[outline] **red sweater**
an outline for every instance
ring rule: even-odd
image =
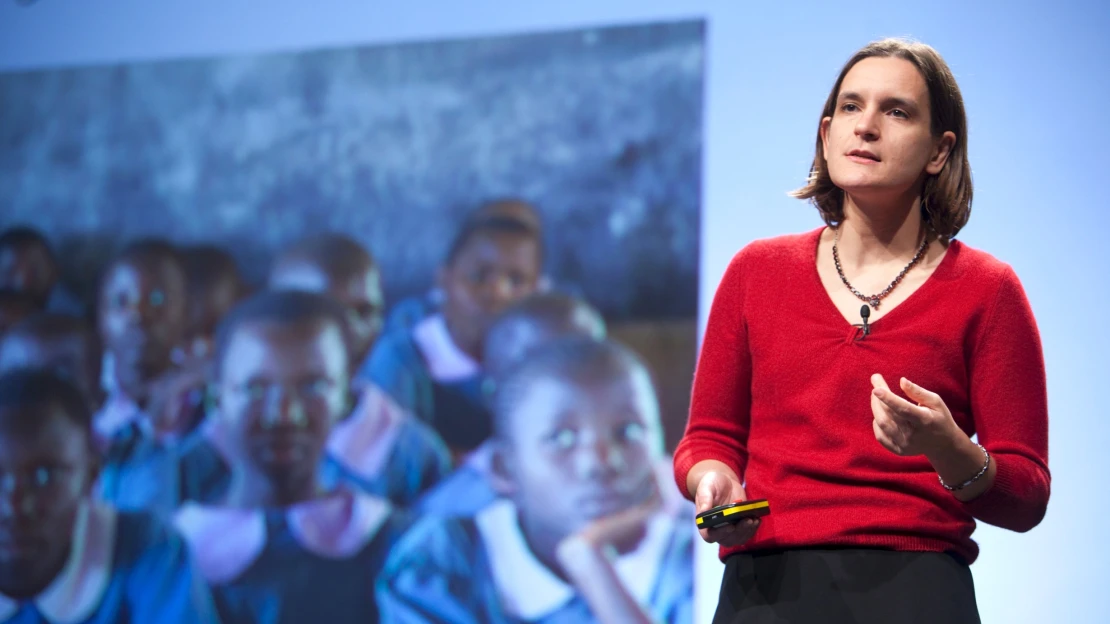
[[[972,563],[979,551],[971,536],[977,520],[1016,531],[1028,531],[1042,520],[1049,495],[1046,380],[1039,333],[1020,282],[1010,267],[955,240],[932,276],[905,301],[872,324],[872,334],[858,341],[859,330],[840,314],[821,284],[815,263],[820,230],[754,242],[734,256],[715,295],[697,367],[687,430],[675,453],[675,477],[684,494],[688,472],[698,461],[716,459],[733,468],[744,481],[749,498],[767,498],[772,509],[751,541],[739,548],[720,550],[722,559],[735,552],[797,547],[846,546],[957,553]],[[901,397],[898,379],[904,377],[942,397],[962,430],[977,437],[995,459],[998,474],[991,490],[964,504],[943,489],[925,456],[900,457],[884,449],[873,436],[870,375],[878,372]]]

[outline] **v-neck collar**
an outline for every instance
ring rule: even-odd
[[[919,306],[918,301],[926,299],[931,291],[936,288],[936,284],[946,279],[962,248],[960,241],[952,240],[939,264],[920,286],[903,301],[887,311],[878,319],[869,323],[872,328],[881,323],[888,326],[887,319],[893,316],[902,315],[912,312],[913,308]],[[838,326],[846,331],[855,330],[859,326],[845,316],[836,305],[821,279],[817,264],[821,238],[828,226],[823,226],[810,233],[805,246],[808,251],[805,256],[812,284],[817,290],[823,306],[838,322]]]

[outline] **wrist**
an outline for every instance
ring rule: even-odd
[[[595,568],[606,556],[603,548],[598,546],[584,536],[575,534],[566,538],[556,547],[556,557],[559,564],[572,582],[583,575],[587,570]]]
[[[977,449],[977,445],[971,441],[970,437],[957,426],[954,421],[950,421],[948,426],[938,437],[933,449],[925,453],[926,457],[935,468],[944,465],[950,465],[954,459],[968,454],[971,449]]]

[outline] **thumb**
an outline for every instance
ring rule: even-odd
[[[943,400],[935,393],[924,389],[905,378],[901,378],[900,385],[903,390],[910,399],[925,407],[934,408],[938,409],[943,406]]]
[[[708,472],[703,476],[698,485],[695,495],[695,503],[697,512],[700,513],[724,503],[718,501],[727,495],[726,483],[727,479],[719,473],[715,472]]]

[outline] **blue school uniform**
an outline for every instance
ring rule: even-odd
[[[70,557],[62,571],[42,594],[28,601],[18,602],[0,594],[0,624],[192,624],[218,624],[210,592],[194,568],[190,555],[179,535],[152,515],[119,512],[102,503],[90,503],[79,514]]]
[[[495,623],[582,624],[596,621],[581,596],[533,556],[520,530],[514,505],[509,500],[499,500],[479,512],[474,518],[423,518],[395,547],[377,584],[377,594],[384,624],[444,623],[457,624]],[[693,564],[693,530],[686,514],[662,513],[650,522],[645,536],[636,550],[615,560],[614,567],[628,590],[657,621],[679,624],[689,624],[692,620]]]
[[[104,450],[98,488],[99,497],[124,511],[151,511],[162,514],[172,513],[180,500],[177,454],[173,447],[156,439],[148,420],[138,407],[120,395],[112,396],[93,422]]]
[[[486,443],[465,460],[458,468],[428,491],[416,502],[415,509],[422,514],[431,514],[443,516],[457,516],[470,517],[497,499],[499,495],[493,486],[490,477],[492,447]]]
[[[378,622],[378,610],[373,591],[374,581],[403,523],[386,500],[341,490],[330,496],[284,509],[236,509],[185,504],[178,513],[176,523],[188,541],[202,574],[211,586],[218,614],[224,624],[299,624],[307,622],[326,622],[333,624]]]
[[[210,422],[206,422],[195,432],[182,441],[177,450],[181,502],[189,501],[208,504],[214,504],[224,499],[231,483],[231,468],[224,455],[211,439]]]
[[[442,294],[437,288],[423,295],[406,298],[393,305],[383,324],[383,333],[405,332],[409,331],[424,319],[438,311],[442,300]]]
[[[483,377],[479,366],[452,342],[442,315],[437,314],[423,320],[410,331],[386,334],[378,341],[359,377],[382,388],[404,409],[432,427],[452,450],[468,451],[477,447],[492,434],[492,422],[483,398]]]
[[[336,426],[329,437],[327,452],[322,461],[321,480],[328,487],[343,485],[387,499],[396,506],[404,508],[410,505],[423,493],[451,471],[450,456],[444,444],[430,428],[406,414],[380,389],[371,385],[364,389],[352,415]],[[226,450],[221,450],[221,434],[216,414],[212,413],[202,428],[181,445],[179,464],[182,500],[211,504],[222,501],[231,483],[231,470]]]
[[[328,443],[328,457],[339,481],[348,483],[366,492],[386,498],[399,507],[408,507],[424,492],[444,478],[452,470],[449,450],[432,429],[408,414],[380,388],[370,383],[362,392],[354,413],[333,430]]]

